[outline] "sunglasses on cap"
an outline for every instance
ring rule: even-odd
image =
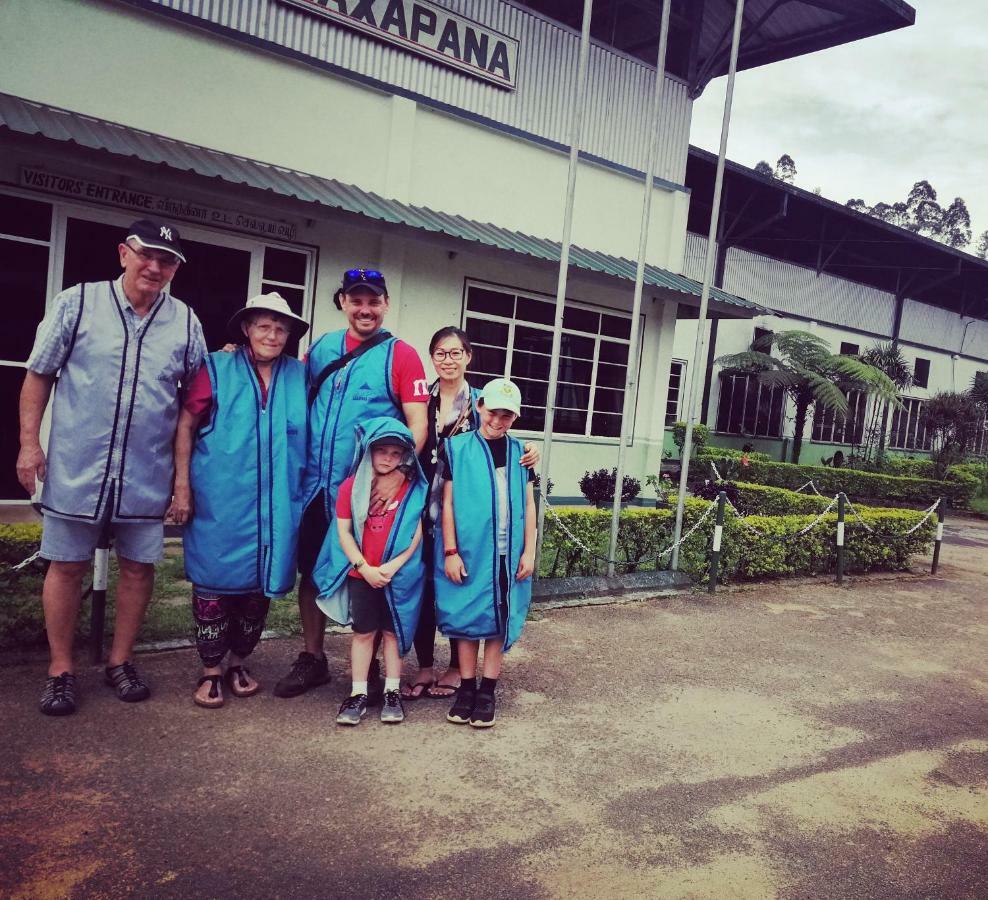
[[[379,271],[373,269],[356,268],[345,271],[343,278],[343,286],[344,290],[351,285],[364,282],[379,285],[384,288],[385,282],[384,275]]]

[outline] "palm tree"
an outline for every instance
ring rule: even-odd
[[[845,414],[848,409],[847,390],[861,390],[873,393],[890,402],[896,402],[898,391],[894,382],[883,372],[857,357],[832,354],[828,342],[809,332],[795,330],[764,335],[749,351],[720,357],[717,362],[733,373],[754,375],[763,384],[770,387],[782,386],[794,403],[794,437],[791,458],[794,463],[799,461],[804,430],[810,408],[815,404]],[[774,345],[779,355],[774,357],[770,352]]]
[[[891,342],[877,342],[860,355],[862,361],[885,373],[896,386],[897,391],[901,392],[912,386],[914,376],[911,368],[896,344]],[[872,418],[866,450],[866,457],[870,453],[872,442],[877,435],[877,459],[880,463],[884,459],[888,430],[888,421],[891,403],[887,400],[883,400],[874,404],[872,408]]]

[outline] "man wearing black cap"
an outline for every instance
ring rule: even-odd
[[[349,474],[356,443],[354,426],[373,417],[388,416],[407,423],[419,451],[426,440],[428,387],[422,362],[414,348],[382,329],[390,304],[384,274],[372,268],[354,268],[346,271],[335,299],[347,320],[348,328],[322,335],[310,348],[306,360],[309,385],[309,443],[306,470],[305,511],[300,529],[298,557],[300,574],[299,603],[305,647],[286,676],[275,685],[275,696],[293,697],[329,680],[328,665],[322,649],[326,618],[317,605],[312,571],[334,517],[338,488]],[[382,695],[375,665],[370,676],[372,703]],[[385,508],[374,508],[372,514],[383,515]],[[392,498],[376,498],[386,507]]]
[[[76,285],[57,295],[40,325],[28,364],[20,401],[20,451],[17,462],[18,481],[33,496],[38,478],[44,481],[41,499],[44,516],[41,556],[51,561],[42,593],[50,652],[49,671],[41,701],[41,711],[49,716],[74,713],[77,699],[72,648],[83,580],[104,525],[112,526],[120,569],[116,601],[116,623],[105,678],[121,700],[136,703],[150,694],[129,658],[153,588],[154,566],[163,551],[163,518],[171,500],[174,434],[179,408],[179,390],[197,371],[206,352],[201,325],[190,308],[164,291],[184,260],[177,227],[145,219],[131,224],[118,248],[123,274],[115,281]],[[58,372],[58,386],[53,402],[47,458],[40,444],[40,425]]]

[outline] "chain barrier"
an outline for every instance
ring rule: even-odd
[[[907,536],[915,532],[921,527],[935,514],[941,503],[941,498],[934,502],[928,509],[924,510],[924,517],[911,528],[903,532],[881,532],[870,526],[866,523],[851,502],[845,495],[848,508],[857,521],[868,533],[873,534],[879,537],[898,537]]]
[[[819,497],[825,497],[817,488],[814,482],[810,480],[795,490],[794,492],[799,493],[808,487],[812,488],[814,494]]]
[[[634,565],[639,566],[651,562],[657,562],[683,544],[700,526],[716,508],[716,501],[711,501],[706,510],[692,527],[681,536],[679,540],[664,550],[653,556],[638,560],[612,560],[607,557],[596,553],[588,547],[568,529],[551,505],[544,500],[547,512],[563,533],[581,550],[592,558],[605,563],[624,566]]]
[[[792,541],[814,529],[832,509],[837,502],[839,495],[835,495],[827,506],[813,521],[803,528],[790,534],[778,536],[759,530],[745,521],[745,517],[728,498],[727,503],[734,513],[742,527],[759,537],[778,540],[782,542]]]
[[[9,571],[12,572],[17,572],[25,568],[37,560],[40,556],[40,549],[21,562],[11,567]]]

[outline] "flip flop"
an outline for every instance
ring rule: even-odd
[[[448,699],[456,695],[459,686],[440,684],[437,681],[424,691],[424,696],[430,699]],[[437,691],[449,691],[449,693],[437,693]]]
[[[207,700],[203,700],[195,693],[193,699],[196,705],[206,708],[218,708],[224,706],[224,699],[221,684],[222,676],[218,675],[208,675],[200,678],[197,683],[197,689],[207,682],[211,683]]]
[[[413,702],[418,700],[425,696],[428,696],[428,690],[436,683],[433,681],[421,681],[415,683],[409,687],[409,691],[413,691],[419,687],[423,687],[422,691],[416,694],[401,694],[402,700]]]
[[[257,693],[260,689],[260,684],[255,681],[252,687],[246,678],[250,673],[249,669],[243,666],[231,666],[225,671],[224,680],[233,695],[239,698],[245,698]]]

